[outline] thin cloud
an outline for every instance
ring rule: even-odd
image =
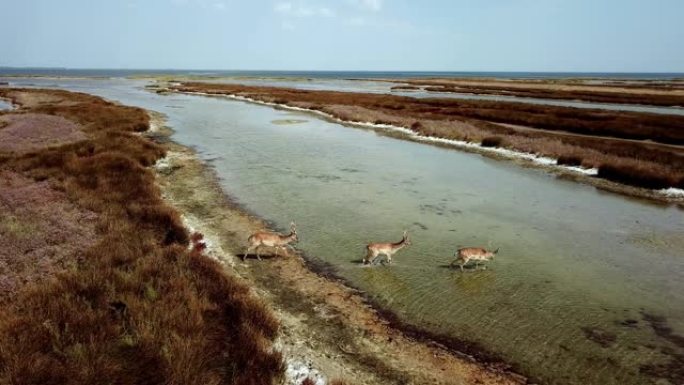
[[[357,7],[362,9],[376,12],[381,10],[383,5],[383,0],[352,0],[352,4],[353,2]]]
[[[405,20],[389,19],[378,17],[373,17],[355,16],[344,19],[342,23],[355,28],[363,28],[379,30],[390,30],[394,33],[398,33],[416,36],[424,36],[428,38],[436,38],[447,39],[451,41],[464,41],[464,36],[459,33],[430,26],[421,26]]]
[[[381,28],[407,31],[412,32],[418,32],[419,28],[411,22],[399,20],[374,17],[355,16],[346,19],[345,23],[352,26],[373,27],[377,27]]]
[[[283,30],[290,31],[295,29],[295,25],[289,22],[285,21],[284,20],[281,24],[281,27]]]
[[[198,6],[204,9],[215,9],[221,11],[223,11],[227,9],[226,1],[206,0],[172,0],[172,4],[173,3],[178,6]]]
[[[333,10],[327,7],[321,7],[311,6],[301,2],[296,4],[289,2],[282,2],[275,4],[274,11],[285,16],[302,18],[309,17],[334,17],[335,13]]]

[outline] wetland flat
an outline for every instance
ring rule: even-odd
[[[378,306],[390,310],[406,322],[422,329],[479,345],[527,373],[548,383],[640,384],[654,379],[665,368],[681,359],[683,348],[676,342],[684,332],[684,305],[681,300],[684,272],[683,245],[675,239],[684,232],[684,216],[679,208],[630,199],[555,177],[544,172],[471,154],[391,138],[366,130],[347,127],[302,114],[236,101],[189,95],[159,95],[143,91],[144,82],[123,80],[112,82],[85,81],[81,83],[65,82],[62,86],[96,94],[125,103],[165,113],[175,133],[173,139],[196,150],[201,158],[210,160],[224,190],[252,213],[271,220],[282,229],[295,219],[301,241],[298,246],[309,258],[330,264],[341,277],[364,292]],[[456,271],[447,267],[457,246],[490,245],[502,250],[487,270]],[[360,263],[366,242],[400,240],[403,229],[408,229],[413,245],[396,254],[392,266],[363,267]],[[283,126],[272,122],[292,119],[306,122]]]

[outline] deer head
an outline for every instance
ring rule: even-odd
[[[489,260],[493,260],[496,254],[498,253],[499,249],[500,248],[498,248],[493,251],[488,252],[487,255],[487,256]]]
[[[411,244],[411,242],[408,236],[408,234],[407,230],[404,230],[403,235],[403,242],[408,246],[412,245]]]
[[[293,241],[296,242],[298,241],[298,238],[296,229],[296,225],[294,221],[292,221],[290,227],[291,236],[292,235],[294,235]]]

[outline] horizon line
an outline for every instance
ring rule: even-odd
[[[232,69],[188,68],[141,68],[123,67],[119,68],[109,67],[74,67],[32,66],[8,66],[0,65],[0,70],[5,69],[22,70],[20,69],[43,70],[90,70],[105,71],[109,70],[116,71],[192,71],[217,72],[221,71],[228,72],[306,72],[355,72],[378,73],[528,73],[551,74],[680,74],[684,75],[684,71],[680,72],[672,71],[607,71],[603,70],[583,71],[559,70],[468,70],[370,70],[348,69],[327,69],[323,70],[319,69]]]

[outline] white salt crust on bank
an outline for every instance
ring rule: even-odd
[[[511,159],[522,159],[538,165],[559,169],[589,176],[595,176],[599,173],[597,168],[587,168],[572,166],[558,165],[556,159],[531,153],[521,152],[499,147],[485,147],[477,143],[451,139],[433,137],[421,135],[409,129],[404,127],[386,124],[378,124],[367,122],[354,122],[342,120],[330,114],[317,110],[292,106],[276,103],[266,102],[242,96],[231,94],[216,94],[200,92],[185,92],[183,93],[207,96],[224,97],[235,100],[267,106],[302,112],[310,113],[319,115],[327,119],[341,124],[369,128],[378,128],[400,132],[418,141],[437,143],[447,145],[456,148],[475,150],[482,153],[487,153],[494,154]],[[674,188],[652,190],[661,195],[671,198],[684,198],[684,189]]]
[[[281,345],[280,341],[275,342],[273,348],[282,352],[286,363],[284,385],[299,385],[307,378],[311,379],[315,385],[326,385],[328,381],[326,376],[314,367],[312,362],[302,357],[288,357]],[[183,224],[189,231],[189,233],[200,232],[205,236],[201,242],[206,245],[205,254],[223,264],[234,267],[235,263],[235,256],[225,251],[219,244],[217,235],[213,234],[196,218],[190,215],[182,214],[181,217]],[[159,159],[153,167],[159,172],[168,172],[172,167],[174,160],[185,155],[173,152],[169,152],[166,157]],[[187,247],[192,248],[192,243]]]

